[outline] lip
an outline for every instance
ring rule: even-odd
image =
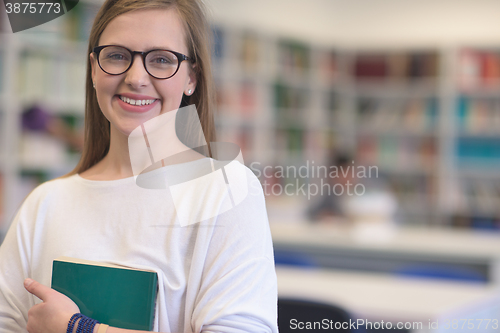
[[[118,95],[130,98],[136,100],[145,100],[158,99],[158,98],[150,96],[137,94],[129,93],[120,93],[116,95]]]
[[[159,103],[159,99],[156,99],[152,97],[144,95],[140,95],[127,93],[122,93],[124,94],[119,94],[115,95],[117,102],[120,106],[124,110],[129,112],[142,113],[149,111]],[[137,106],[126,103],[119,98],[119,96],[122,96],[138,100],[148,100],[155,99],[155,101],[149,105],[145,105]]]

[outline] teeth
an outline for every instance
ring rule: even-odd
[[[136,106],[147,105],[152,104],[155,100],[156,99],[146,100],[137,100],[131,99],[127,97],[119,96],[120,99],[125,102],[132,105],[138,105]]]

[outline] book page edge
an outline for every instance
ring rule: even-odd
[[[109,263],[105,262],[101,262],[83,259],[64,256],[59,257],[53,260],[58,261],[71,263],[80,264],[90,265],[103,267],[133,270],[140,271],[157,273],[156,271],[152,270],[136,268],[128,266]]]

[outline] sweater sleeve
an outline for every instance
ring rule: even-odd
[[[28,311],[34,304],[33,298],[24,288],[23,283],[24,279],[30,276],[30,255],[31,251],[30,232],[24,222],[27,216],[26,205],[23,205],[12,222],[4,240],[0,247],[0,333],[9,333],[26,332],[27,318]]]
[[[194,332],[277,332],[277,282],[274,264],[272,242],[262,187],[257,178],[249,169],[240,164],[246,175],[246,179],[240,179],[240,184],[233,186],[231,190],[248,192],[245,199],[233,208],[219,215],[206,254],[201,285],[197,297],[191,324]]]

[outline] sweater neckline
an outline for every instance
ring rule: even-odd
[[[100,186],[119,185],[128,184],[132,183],[135,184],[136,176],[134,176],[113,180],[92,180],[81,177],[79,173],[72,175],[76,180],[82,183],[95,186]],[[174,168],[181,167],[185,168],[187,166],[194,166],[204,161],[210,160],[212,158],[206,157],[196,160],[187,162],[164,166],[160,168],[153,170],[141,176],[144,177],[153,177],[163,173]]]

